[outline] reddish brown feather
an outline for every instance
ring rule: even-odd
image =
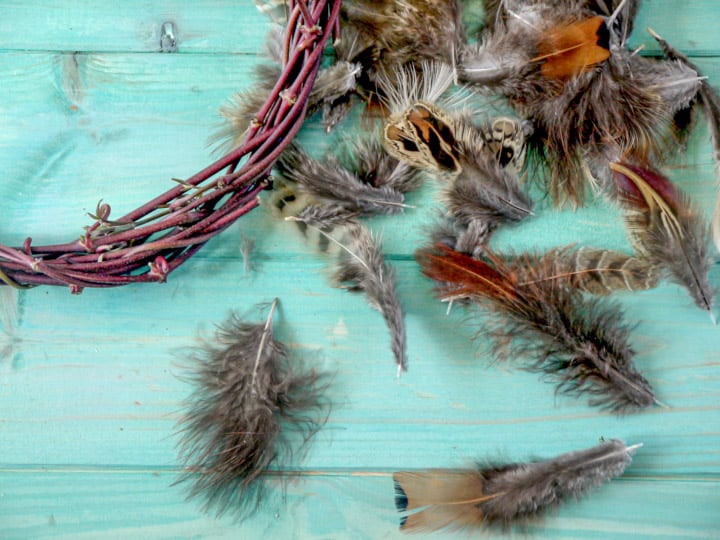
[[[537,45],[538,55],[531,61],[542,61],[541,72],[544,77],[554,79],[566,79],[583,72],[587,70],[592,66],[609,58],[610,52],[607,47],[600,43],[603,30],[604,21],[602,17],[598,16],[584,20],[554,27],[544,35]]]
[[[515,276],[511,274],[504,274],[496,270],[486,263],[456,251],[442,244],[438,244],[434,247],[418,250],[415,256],[424,274],[439,283],[439,292],[444,299],[473,296],[513,298],[517,296],[516,289],[517,284]]]
[[[630,164],[612,162],[609,167],[614,173],[620,196],[626,201],[644,210],[649,209],[653,199],[658,197],[676,214],[682,207],[678,190],[668,178],[655,171]],[[648,193],[643,184],[646,184],[652,190]]]

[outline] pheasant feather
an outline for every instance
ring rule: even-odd
[[[414,532],[491,527],[506,528],[513,525],[527,525],[529,521],[568,499],[577,499],[586,492],[621,475],[630,463],[633,451],[641,445],[629,446],[618,440],[610,440],[588,449],[566,453],[549,460],[491,465],[466,470],[438,469],[415,472],[398,472],[393,475],[396,497],[396,507],[403,515],[400,529],[405,532]]]
[[[632,364],[634,352],[629,343],[629,330],[617,305],[583,297],[556,280],[548,278],[549,270],[546,265],[527,266],[520,270],[486,250],[490,263],[456,252],[443,245],[417,251],[416,257],[424,274],[437,282],[437,293],[443,300],[468,299],[476,303],[492,316],[485,319],[485,328],[494,341],[496,357],[527,358],[526,369],[543,373],[557,382],[557,391],[576,396],[587,394],[591,405],[600,406],[619,413],[651,406],[656,401],[650,385]]]

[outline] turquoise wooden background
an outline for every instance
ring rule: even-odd
[[[535,375],[492,364],[470,340],[476,328],[458,308],[448,317],[444,306],[430,297],[431,284],[420,275],[411,255],[438,203],[429,184],[408,201],[417,207],[398,217],[372,220],[399,278],[399,294],[407,313],[410,372],[397,380],[382,316],[366,307],[364,298],[327,286],[327,261],[293,236],[290,224],[274,221],[260,208],[217,238],[162,285],[142,285],[70,295],[67,289],[45,287],[19,293],[3,288],[0,297],[0,538],[400,538],[391,477],[393,470],[466,465],[483,458],[527,459],[592,446],[602,437],[645,443],[625,476],[579,502],[565,505],[529,531],[540,538],[720,538],[720,330],[674,285],[620,298],[629,318],[640,323],[634,334],[638,365],[669,407],[619,418],[558,395]],[[0,11],[0,241],[15,245],[31,235],[36,243],[61,242],[78,236],[101,197],[120,215],[169,187],[171,178],[188,176],[212,161],[206,142],[218,125],[217,109],[233,92],[246,88],[268,22],[249,1],[1,1]],[[234,309],[243,312],[277,295],[282,300],[276,322],[278,335],[315,365],[333,372],[331,417],[304,457],[293,462],[291,480],[266,501],[257,515],[241,523],[209,517],[176,486],[175,424],[189,389],[183,381],[182,351]],[[645,0],[633,41],[651,54],[658,51],[645,29],[648,25],[692,56],[715,84],[720,85],[720,42],[716,28],[720,7],[716,0]],[[598,200],[586,209],[559,212],[540,202],[537,217],[497,237],[497,246],[546,247],[571,242],[628,248],[618,213]],[[699,124],[687,155],[667,170],[709,214],[717,190],[706,127]],[[165,20],[176,24],[179,52],[159,54],[159,31]],[[240,251],[242,236],[255,241],[254,268],[246,274]],[[327,143],[317,126],[309,125],[302,138],[311,147]],[[720,267],[714,266],[713,282],[720,286]]]

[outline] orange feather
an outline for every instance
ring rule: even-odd
[[[438,291],[442,297],[448,299],[461,297],[480,296],[493,298],[500,297],[511,299],[517,297],[516,288],[517,284],[514,276],[502,273],[486,263],[464,254],[459,253],[444,245],[439,244],[431,248],[421,249],[416,252],[415,257],[425,275],[439,283]]]
[[[608,33],[602,17],[598,16],[588,19],[555,27],[545,34],[539,42],[537,46],[538,55],[530,61],[538,62],[542,61],[541,70],[542,75],[547,78],[565,80],[587,70],[592,66],[605,60],[611,55],[608,46]]]

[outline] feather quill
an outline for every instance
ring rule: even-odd
[[[713,319],[714,292],[708,280],[710,261],[708,252],[709,228],[702,215],[679,189],[674,186],[667,178],[656,171],[624,163],[612,162],[610,167],[614,174],[621,203],[626,210],[626,222],[631,240],[638,255],[663,268],[672,280],[686,288],[698,307],[707,311]]]
[[[437,469],[415,472],[398,472],[393,475],[397,510],[403,514],[400,529],[406,533],[489,527],[507,528],[513,525],[527,525],[529,521],[568,499],[577,499],[587,491],[620,476],[631,462],[631,454],[641,445],[627,446],[622,441],[613,439],[587,449],[567,453],[548,460],[480,466],[474,469]]]
[[[589,395],[589,404],[620,413],[651,406],[656,400],[649,384],[632,363],[634,352],[629,343],[629,328],[623,321],[623,313],[617,305],[582,296],[554,279],[547,279],[552,270],[541,264],[524,267],[521,272],[489,251],[484,252],[491,262],[480,261],[440,245],[416,252],[416,258],[424,274],[437,282],[437,293],[442,300],[469,299],[494,316],[484,319],[485,329],[494,341],[494,352],[497,357],[528,358],[525,369],[543,373],[557,383],[556,391],[575,396]]]
[[[396,290],[395,276],[390,266],[386,264],[379,244],[366,227],[358,224],[348,226],[343,237],[339,242],[343,248],[340,252],[340,258],[333,278],[338,285],[352,291],[363,291],[370,306],[382,314],[391,335],[391,346],[399,374],[407,370],[406,333],[402,308]]]
[[[322,425],[327,417],[327,404],[321,395],[325,387],[324,376],[303,368],[297,360],[289,358],[287,348],[273,336],[272,319],[277,300],[272,305],[267,319],[257,324],[246,322],[234,314],[219,327],[213,340],[200,346],[190,360],[195,362],[188,380],[196,387],[185,404],[186,412],[179,424],[179,458],[185,469],[176,483],[190,482],[189,497],[204,498],[206,510],[214,509],[218,516],[228,512],[243,516],[255,509],[265,491],[263,474],[272,465],[281,468],[294,450],[299,450]]]

